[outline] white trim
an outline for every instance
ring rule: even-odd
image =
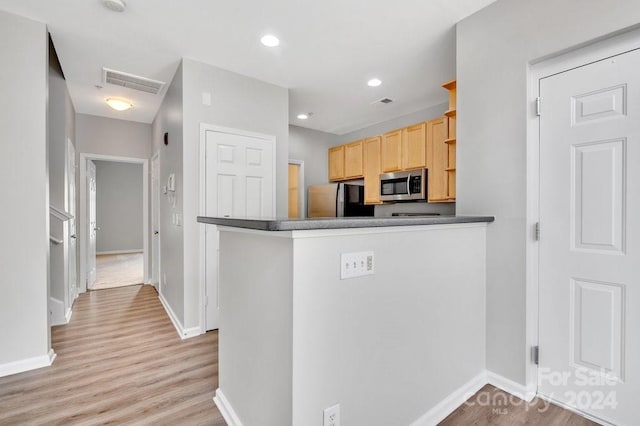
[[[206,133],[209,131],[248,137],[269,141],[272,145],[272,168],[273,180],[272,203],[272,217],[276,217],[276,171],[276,158],[277,140],[275,136],[271,135],[220,126],[204,123],[200,123],[199,164],[199,203],[198,212],[199,216],[206,216]],[[199,278],[200,292],[198,305],[200,322],[200,329],[201,333],[205,333],[207,328],[206,315],[206,224],[200,222],[199,231]]]
[[[615,424],[582,411],[572,406],[566,404],[560,401],[553,398],[540,393],[536,395],[543,400],[559,406],[563,408],[587,419],[599,424],[606,426],[616,426]]]
[[[305,173],[305,168],[304,161],[302,160],[289,159],[287,164],[294,164],[299,166],[298,174],[299,190],[299,201],[298,205],[299,211],[299,218],[306,218],[307,214],[306,208]]]
[[[185,339],[197,336],[202,334],[200,327],[194,327],[186,329],[183,327],[177,316],[171,308],[169,304],[161,293],[159,293],[159,299],[167,314],[169,318],[173,324],[180,338],[184,340]]]
[[[158,223],[156,223],[158,232],[159,232],[157,237],[158,241],[157,263],[156,266],[157,282],[153,282],[154,275],[154,271],[151,270],[153,266],[153,248],[150,246],[149,275],[149,280],[159,293],[161,289],[161,277],[162,273],[161,262],[161,239],[162,235],[160,232],[161,215],[160,202],[160,190],[161,186],[160,177],[160,151],[156,151],[154,155],[151,157],[150,166],[150,178],[152,173],[151,168],[153,162],[157,160],[158,183],[156,188],[158,192],[157,197],[157,203],[156,207],[158,215]],[[149,213],[150,239],[153,240],[155,230],[153,229],[153,208],[154,202],[153,200],[156,195],[151,192],[152,186],[150,181],[150,200],[149,198],[150,208]]]
[[[56,355],[52,348],[46,355],[39,356],[7,363],[0,365],[0,377],[2,377],[50,366],[56,358]]]
[[[536,396],[536,387],[532,388],[522,385],[502,376],[490,371],[487,371],[487,383],[521,399],[527,402],[531,402]]]
[[[487,375],[484,371],[479,374],[450,394],[427,412],[411,424],[411,426],[432,426],[437,424],[446,418],[450,414],[487,384]]]
[[[72,308],[68,308],[66,313],[65,315],[66,323],[68,324],[72,316]]]
[[[220,388],[218,388],[213,399],[213,400],[224,419],[229,426],[242,426],[242,423],[229,402],[225,396]]]
[[[50,326],[64,325],[68,323],[67,319],[66,319],[64,302],[54,297],[50,296],[49,301],[49,308]]]
[[[106,255],[125,254],[144,253],[144,250],[140,249],[134,249],[130,250],[122,250],[106,251],[96,252],[96,255]]]
[[[87,165],[87,161],[91,160],[119,162],[124,163],[142,164],[143,168],[143,249],[144,275],[143,280],[146,284],[149,280],[149,226],[150,222],[149,213],[149,160],[142,158],[114,156],[88,153],[80,153],[80,190],[79,197],[80,201],[79,206],[79,220],[76,224],[76,233],[79,237],[79,245],[80,253],[79,260],[80,264],[79,266],[80,274],[78,278],[78,292],[87,292],[87,266],[88,244],[86,232],[87,230],[87,187],[86,183]]]
[[[538,368],[530,358],[530,348],[539,344],[539,296],[538,292],[539,244],[534,237],[534,228],[539,219],[539,209],[540,195],[539,190],[540,172],[539,143],[540,139],[539,118],[535,112],[536,99],[539,95],[539,81],[544,78],[601,60],[640,48],[640,29],[621,33],[615,33],[605,39],[598,39],[578,47],[569,52],[565,51],[530,62],[527,104],[528,108],[527,127],[527,139],[526,188],[527,192],[526,225],[526,328],[524,355],[526,360],[525,369],[527,389],[537,389]],[[544,115],[544,99],[540,110]]]

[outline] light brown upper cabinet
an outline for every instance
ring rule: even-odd
[[[403,129],[402,148],[402,169],[406,170],[426,167],[426,123],[420,123]]]
[[[379,175],[381,172],[381,137],[379,136],[364,139],[364,178],[365,204],[380,204],[380,184]]]
[[[329,148],[329,181],[337,181],[349,179],[362,178],[364,169],[363,162],[363,140]]]
[[[448,196],[447,180],[448,154],[446,141],[448,129],[447,130],[448,122],[446,117],[441,117],[427,122],[426,130],[427,144],[427,153],[426,157],[428,172],[428,202],[445,202],[449,201]]]
[[[344,151],[345,153],[344,145],[343,145],[330,148],[328,154],[329,155],[328,162],[328,173],[330,181],[340,180],[344,179],[345,168],[344,167]]]
[[[363,177],[363,140],[361,140],[344,145],[344,179],[350,179]]]
[[[402,148],[403,130],[399,129],[394,131],[386,133],[382,136],[381,145],[381,156],[382,172],[384,173],[397,171],[402,169]]]

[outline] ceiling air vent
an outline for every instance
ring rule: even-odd
[[[378,100],[377,100],[371,103],[372,104],[376,104],[380,103],[384,104],[388,104],[393,102],[393,100],[389,98],[383,98]]]
[[[126,73],[105,68],[103,68],[103,82],[106,84],[110,84],[144,92],[154,94],[158,94],[162,89],[166,83],[131,74]]]

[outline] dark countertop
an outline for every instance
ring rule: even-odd
[[[496,219],[492,216],[441,216],[379,217],[353,217],[296,219],[282,218],[264,219],[207,217],[198,216],[197,221],[201,223],[266,231],[284,231],[330,229],[364,228],[377,227],[402,226],[433,225],[463,223],[492,222]]]

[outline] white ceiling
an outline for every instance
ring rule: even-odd
[[[455,23],[496,0],[234,0],[225,2],[212,0],[128,0],[125,13],[110,12],[97,0],[0,0],[0,9],[47,23],[58,52],[76,112],[150,123],[158,110],[165,90],[158,96],[109,85],[99,90],[94,85],[102,85],[102,66],[169,83],[182,57],[187,57],[290,89],[290,123],[324,131],[341,134],[447,101],[440,84],[455,77]],[[103,102],[107,96],[121,96],[130,99],[136,107],[126,112],[114,112]],[[266,32],[280,37],[281,45],[273,49],[262,46],[259,40]],[[379,77],[384,83],[376,88],[367,87],[366,82],[373,77]],[[394,99],[394,103],[387,105],[370,103],[385,96]],[[313,117],[303,122],[295,117],[301,112],[313,112]]]

